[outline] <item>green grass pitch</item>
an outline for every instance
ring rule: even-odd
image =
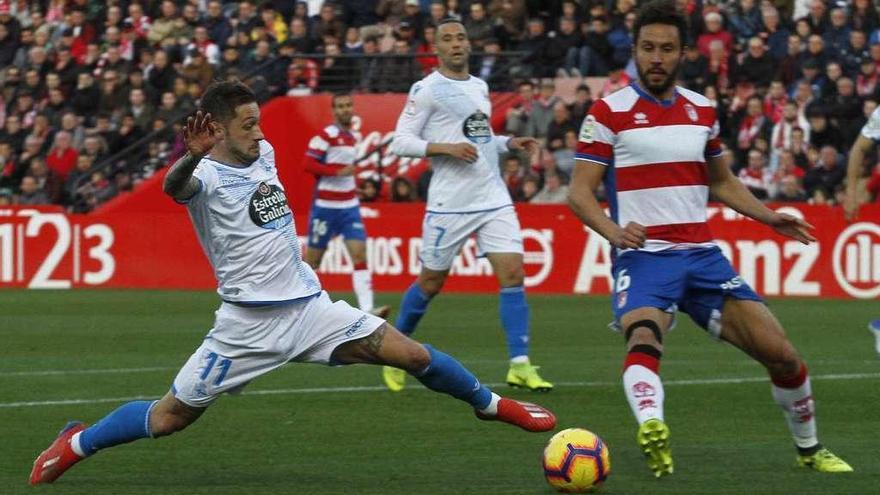
[[[221,398],[192,428],[169,438],[141,441],[102,452],[72,469],[54,485],[34,488],[26,485],[32,460],[69,418],[93,422],[130,397],[158,397],[168,389],[173,376],[210,327],[218,299],[212,292],[103,291],[57,292],[0,291],[0,494],[111,494],[549,494],[540,465],[542,447],[551,434],[530,434],[504,424],[478,422],[465,404],[425,390],[415,381],[399,395],[380,389],[379,369],[365,366],[330,369],[312,365],[290,365],[251,384],[242,396]],[[880,312],[875,301],[774,300],[770,303],[811,368],[821,440],[855,467],[853,475],[825,475],[796,468],[791,440],[760,367],[730,347],[712,341],[685,319],[669,337],[661,371],[666,383],[666,416],[672,431],[675,475],[658,481],[652,477],[634,445],[635,426],[618,381],[623,357],[622,339],[605,328],[610,315],[607,298],[530,296],[533,317],[532,358],[558,389],[542,395],[510,390],[501,383],[506,373],[506,356],[495,297],[443,295],[434,302],[415,337],[453,354],[502,394],[539,402],[556,411],[560,428],[579,426],[597,431],[611,448],[612,472],[602,494],[878,494],[880,459],[877,453],[880,412],[880,363],[865,323]],[[381,294],[380,302],[398,304],[400,295]]]

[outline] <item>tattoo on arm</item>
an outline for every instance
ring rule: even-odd
[[[192,175],[201,158],[187,153],[175,162],[167,173],[163,183],[163,188],[164,192],[175,199],[182,200],[188,199],[198,192],[199,186],[199,181]]]

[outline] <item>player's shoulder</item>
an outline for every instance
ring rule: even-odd
[[[339,128],[334,124],[330,124],[325,127],[320,131],[319,135],[324,138],[328,138],[332,139],[338,137],[340,132]]]
[[[441,81],[438,77],[438,72],[435,71],[419,80],[413,83],[410,89],[410,97],[414,97]]]
[[[639,100],[639,94],[630,84],[600,99],[596,104],[603,103],[607,110],[614,113],[627,112],[631,111]],[[596,110],[602,110],[604,106],[599,106]]]
[[[879,124],[880,124],[880,106],[876,107],[878,108],[875,108],[869,117],[869,121],[873,121]]]
[[[677,85],[676,90],[679,96],[683,98],[688,102],[698,107],[712,107],[712,103],[708,98],[701,94],[686,88]]]
[[[265,156],[270,155],[274,157],[274,148],[271,144],[267,139],[263,139],[259,141],[260,155]]]

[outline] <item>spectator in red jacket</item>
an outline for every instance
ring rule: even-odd
[[[53,146],[50,150],[46,160],[47,164],[60,178],[63,183],[69,172],[75,167],[77,159],[78,153],[72,146],[72,137],[67,131],[58,131],[55,136]]]

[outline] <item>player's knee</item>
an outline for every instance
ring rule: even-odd
[[[424,294],[430,297],[436,296],[441,290],[445,282],[445,277],[428,276],[430,277],[420,277],[419,282],[419,286]]]
[[[154,410],[151,414],[150,421],[151,434],[155,438],[167,436],[184,429],[194,422],[198,416],[193,414],[189,414],[182,412]]]
[[[660,327],[654,320],[640,320],[626,327],[624,334],[627,343],[630,348],[640,345],[646,345],[655,347],[661,350],[663,337]]]
[[[788,342],[786,345],[775,354],[764,359],[763,363],[771,377],[786,378],[798,375],[803,365],[802,361],[793,347]]]
[[[353,265],[357,265],[361,264],[366,263],[366,253],[361,250],[351,250],[349,254]]]
[[[523,267],[520,263],[512,266],[499,270],[498,277],[501,287],[515,287],[523,285],[525,275]]]
[[[409,372],[418,374],[426,369],[430,365],[431,361],[430,355],[427,349],[422,345],[414,341],[410,346],[407,347],[405,357],[405,364],[404,369]]]

